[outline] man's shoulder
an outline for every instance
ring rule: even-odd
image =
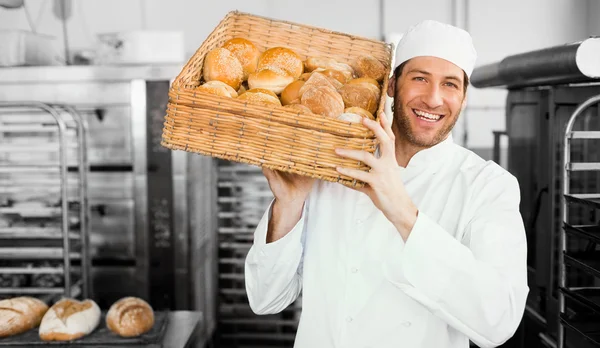
[[[517,181],[515,177],[508,171],[497,163],[492,160],[486,160],[474,152],[457,144],[454,144],[454,150],[455,154],[453,160],[459,165],[458,168],[461,174],[465,175],[471,178],[475,181],[481,181],[486,183],[495,182],[513,183]]]

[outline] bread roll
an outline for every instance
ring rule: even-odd
[[[242,65],[238,59],[229,50],[222,48],[216,48],[207,53],[204,61],[203,72],[203,77],[206,82],[216,80],[224,82],[236,90],[239,88],[244,76]]]
[[[38,326],[47,310],[48,310],[48,306],[43,302],[36,298],[26,296],[22,296],[0,301],[0,338],[20,334]]]
[[[249,74],[254,73],[256,70],[261,53],[255,45],[251,41],[244,38],[234,38],[225,42],[222,47],[223,48],[228,50],[238,59],[242,66],[243,70],[243,81],[247,80]]]
[[[256,89],[251,89],[242,94],[238,96],[238,99],[252,102],[253,103],[257,103],[265,105],[272,105],[281,106],[281,102],[275,93],[269,90],[258,88],[254,88]]]
[[[322,69],[317,69],[312,72],[308,73],[305,73],[300,76],[300,80],[307,81],[308,81],[313,74],[318,73],[325,77],[329,80],[331,86],[335,88],[336,90],[342,87],[344,85],[343,84],[333,77],[324,74],[322,73],[327,70]]]
[[[336,61],[335,59],[322,57],[312,57],[307,59],[306,63],[306,70],[310,72],[317,69],[323,69],[325,70],[330,69],[339,71],[346,77],[346,81],[347,80],[353,79],[355,74],[353,69],[350,65]]]
[[[259,59],[257,71],[260,71],[266,69],[272,70],[281,74],[287,73],[295,79],[298,79],[304,71],[304,65],[300,57],[297,53],[290,49],[282,47],[275,47],[264,51]]]
[[[153,310],[149,304],[140,298],[132,297],[125,297],[114,303],[110,308],[106,316],[106,325],[111,331],[123,337],[134,337],[139,336],[147,332],[153,327],[155,319]]]
[[[281,93],[280,98],[282,105],[296,104],[300,104],[300,95],[299,91],[301,87],[306,83],[301,80],[296,80],[288,85]]]
[[[344,113],[348,113],[360,115],[362,117],[369,118],[367,119],[375,120],[375,118],[372,113],[362,108],[358,107],[349,107],[344,110]]]
[[[364,78],[359,78],[353,79],[348,82],[348,84],[352,84],[369,83],[378,88],[379,90],[380,86],[377,80],[373,79],[374,78],[362,77]]]
[[[198,90],[215,95],[233,98],[237,98],[238,94],[235,89],[223,82],[216,80],[206,82],[206,83],[196,88]]]
[[[347,83],[349,80],[347,74],[345,74],[338,70],[330,69],[325,69],[320,71],[318,71],[328,77],[333,78],[341,83],[342,85]]]
[[[368,111],[372,114],[376,112],[379,102],[380,90],[369,83],[362,83],[358,84],[347,84],[338,90],[343,99],[345,107],[360,107]]]
[[[338,120],[345,121],[353,123],[361,123],[363,118],[363,117],[357,114],[353,113],[347,113],[345,112],[343,113],[337,117]]]
[[[264,69],[256,73],[249,74],[248,83],[250,89],[260,88],[270,90],[276,94],[280,94],[285,88],[288,85],[294,81],[293,77],[286,73],[281,74],[274,71],[268,69]]]
[[[285,108],[292,109],[299,112],[304,113],[311,114],[312,112],[309,108],[304,105],[300,104],[290,104],[283,107]]]
[[[89,299],[82,302],[72,299],[65,298],[55,303],[45,314],[40,324],[39,333],[40,338],[45,341],[68,341],[77,339],[89,334],[98,326],[101,314],[98,306],[94,301]]]
[[[358,77],[367,77],[372,78],[380,82],[382,81],[386,73],[385,66],[378,60],[374,57],[370,55],[366,54],[358,57],[350,64]]]
[[[305,91],[314,87],[322,86],[332,88],[337,91],[337,86],[334,86],[330,79],[325,76],[319,72],[314,72],[299,90],[299,95],[301,98]]]
[[[316,86],[305,91],[302,95],[301,100],[301,104],[309,108],[313,113],[328,117],[335,118],[344,112],[344,101],[338,92],[331,87],[325,86]]]

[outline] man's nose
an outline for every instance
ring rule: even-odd
[[[423,98],[423,102],[431,109],[434,109],[438,107],[443,105],[443,100],[441,92],[439,86],[435,85],[432,84],[428,89],[426,94]]]

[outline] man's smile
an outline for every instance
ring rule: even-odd
[[[416,117],[427,122],[435,123],[436,122],[440,121],[446,115],[440,114],[432,113],[417,109],[412,109],[412,110]]]

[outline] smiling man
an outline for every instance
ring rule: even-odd
[[[470,339],[481,347],[496,347],[513,335],[521,320],[528,291],[526,265],[526,241],[522,219],[519,212],[519,188],[516,179],[502,168],[453,143],[451,132],[465,103],[469,77],[474,67],[476,56],[470,35],[462,29],[433,21],[426,21],[410,28],[397,48],[394,71],[387,94],[394,99],[392,121],[380,113],[379,122],[364,119],[363,124],[374,132],[380,144],[377,156],[361,151],[337,149],[340,156],[363,161],[371,167],[369,173],[340,167],[339,172],[366,182],[365,188],[353,189],[337,184],[263,169],[275,198],[256,229],[254,243],[246,259],[246,287],[251,308],[258,314],[278,313],[296,300],[302,291],[302,311],[294,347],[353,347],[468,348]]]

